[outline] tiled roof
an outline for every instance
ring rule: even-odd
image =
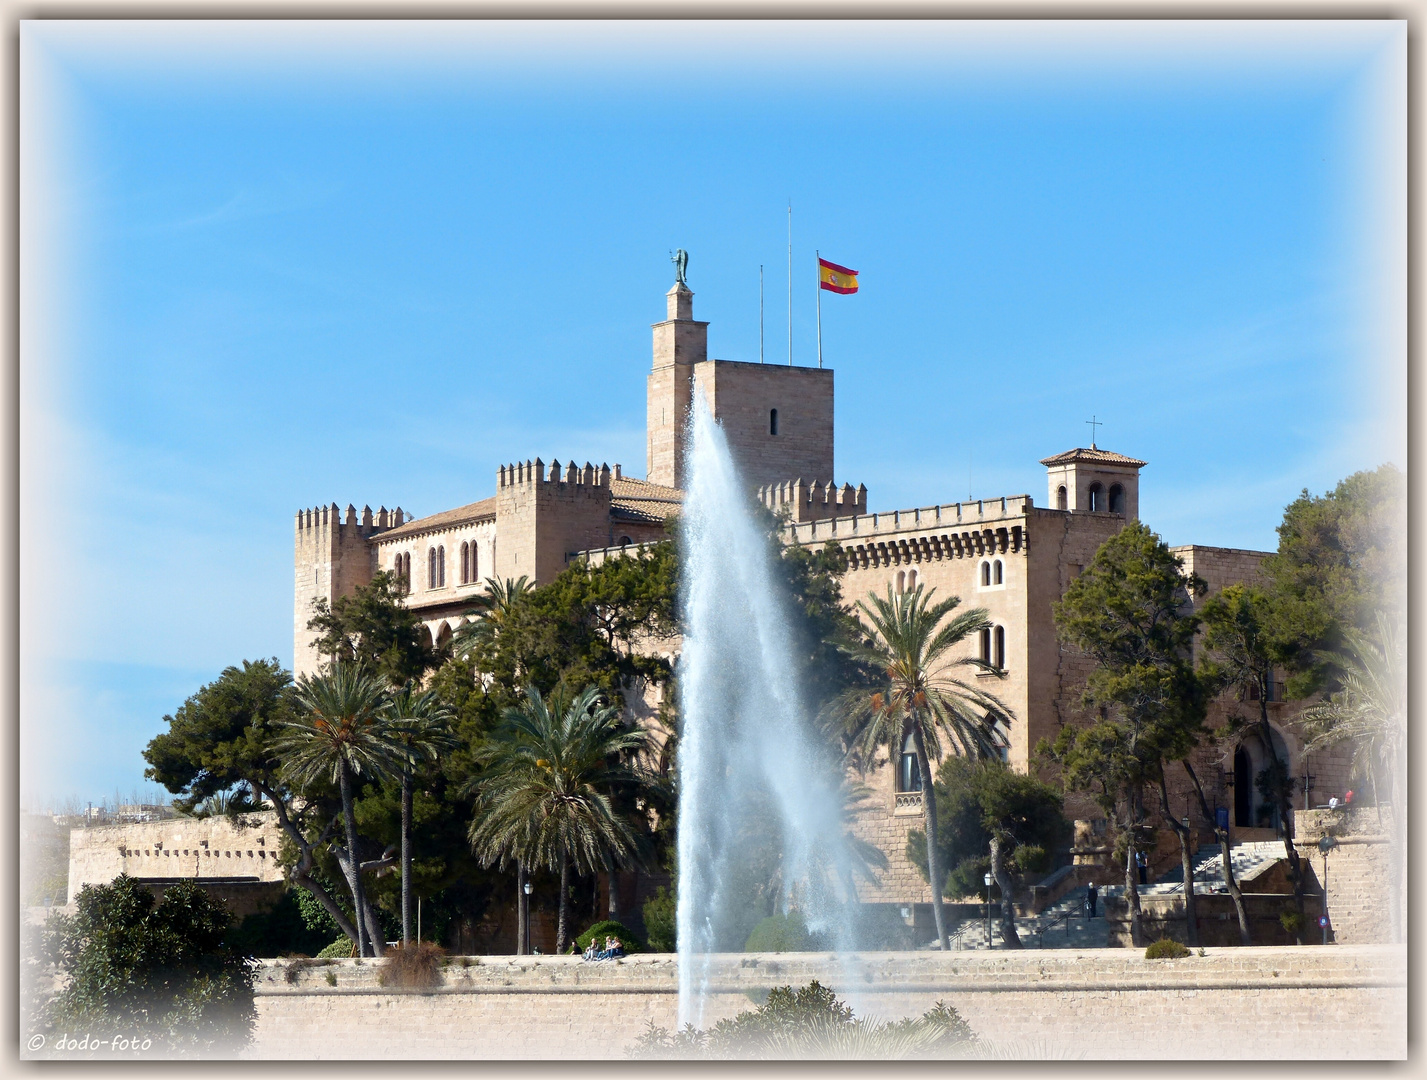
[[[683,494],[680,490],[647,481],[624,477],[610,477],[612,513],[622,518],[651,523],[661,523],[681,506]]]
[[[1093,447],[1091,448],[1078,448],[1040,460],[1042,465],[1050,466],[1074,463],[1092,463],[1127,466],[1138,468],[1146,466],[1148,462]]]
[[[496,498],[492,496],[474,503],[411,520],[398,527],[377,534],[375,538],[378,542],[418,535],[428,531],[494,518]]]

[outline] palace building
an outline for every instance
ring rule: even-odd
[[[1051,607],[1104,542],[1138,515],[1142,460],[1094,446],[1047,455],[1044,505],[1027,493],[869,513],[868,489],[834,476],[834,371],[709,359],[706,323],[693,319],[693,293],[680,282],[666,294],[666,319],[653,324],[653,353],[646,398],[647,450],[644,479],[624,475],[622,466],[533,458],[499,466],[491,495],[452,509],[409,520],[401,510],[328,506],[298,511],[295,524],[294,671],[314,672],[320,662],[308,624],[317,598],[334,599],[369,581],[378,569],[397,572],[409,581],[408,605],[419,614],[436,645],[448,639],[488,577],[549,581],[575,558],[600,559],[665,535],[665,519],[681,505],[684,431],[693,394],[702,393],[723,430],[743,476],[767,507],[787,514],[786,542],[821,547],[832,541],[845,552],[844,598],[924,586],[987,610],[993,626],[968,645],[1002,672],[978,675],[1016,718],[1005,735],[1005,757],[1018,771],[1032,769],[1035,744],[1076,719],[1089,659],[1057,641]],[[1340,791],[1349,778],[1347,760],[1338,752],[1306,757],[1283,717],[1289,705],[1275,701],[1274,748],[1252,733],[1232,746],[1205,746],[1194,764],[1212,802],[1227,811],[1236,839],[1272,839],[1275,812],[1252,782],[1273,754],[1287,761],[1304,806],[1318,791]],[[861,898],[868,903],[928,905],[931,891],[905,856],[907,830],[921,827],[921,796],[914,771],[898,756],[867,778],[873,796],[864,804],[856,830],[886,853],[889,867]],[[1187,544],[1174,552],[1214,590],[1256,578],[1264,552]],[[1077,856],[1093,858],[1103,825],[1092,806],[1070,806],[1077,817]],[[1207,835],[1209,827],[1196,801],[1176,789],[1174,803]],[[1216,702],[1209,720],[1220,723],[1234,702]]]

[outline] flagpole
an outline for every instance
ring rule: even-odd
[[[764,267],[760,263],[760,364],[764,363]]]
[[[820,264],[820,252],[815,248],[815,256],[818,260],[818,276],[816,305],[817,313],[818,362],[819,369],[823,368],[821,329],[820,306],[821,283]]]
[[[792,324],[791,320],[792,304],[792,254],[791,231],[791,199],[789,199],[788,210],[788,365],[792,367]]]

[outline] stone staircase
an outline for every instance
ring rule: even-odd
[[[1016,918],[1017,932],[1025,948],[1063,948],[1086,949],[1108,947],[1109,927],[1103,916],[1103,899],[1124,895],[1124,885],[1112,885],[1099,888],[1100,905],[1095,919],[1087,918],[1084,908],[1085,889],[1077,888],[1040,914]],[[1231,846],[1230,855],[1236,881],[1242,882],[1250,880],[1286,856],[1283,841],[1245,841]],[[1223,891],[1222,859],[1218,844],[1202,846],[1194,856],[1195,894]],[[988,948],[985,917],[953,925],[950,936],[952,951]],[[1182,892],[1184,887],[1182,865],[1153,882],[1139,887],[1140,896],[1171,895]],[[993,907],[990,947],[1000,947],[999,916]],[[922,948],[936,948],[934,941]]]

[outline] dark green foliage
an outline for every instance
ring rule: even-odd
[[[354,943],[345,936],[320,949],[315,956],[323,959],[332,958],[348,958],[354,955]]]
[[[810,933],[800,912],[794,910],[769,916],[756,923],[744,946],[744,952],[790,952],[817,951],[823,947],[821,936]]]
[[[44,1021],[52,1033],[79,1032],[93,1025],[154,1040],[147,1056],[187,1056],[231,1052],[250,1040],[255,1016],[252,970],[247,960],[224,942],[233,922],[227,908],[190,881],[176,884],[157,905],[153,893],[131,878],[122,875],[109,885],[83,887],[74,916],[54,914],[46,925],[45,952],[70,981],[46,1007]]]
[[[1192,954],[1189,949],[1179,942],[1169,938],[1162,938],[1148,945],[1145,952],[1145,958],[1149,960],[1162,959],[1176,959],[1188,957]]]
[[[690,1026],[675,1034],[652,1024],[629,1051],[635,1058],[761,1058],[794,1060],[805,1058],[880,1058],[945,1057],[964,1052],[976,1037],[955,1009],[940,1001],[923,1016],[883,1024],[854,1017],[852,1009],[837,998],[835,992],[815,981],[797,990],[787,985],[771,990],[765,1003],[756,1009],[718,1022],[713,1028],[701,1031]]]
[[[183,796],[173,801],[176,807],[189,812],[210,797],[244,783],[273,780],[277,764],[267,745],[279,725],[296,717],[291,675],[274,659],[242,662],[242,667],[230,666],[214,682],[204,685],[172,715],[163,717],[167,730],[154,738],[142,754],[149,765],[144,776]]]
[[[1263,561],[1263,569],[1279,607],[1280,622],[1294,628],[1300,647],[1295,665],[1299,672],[1289,687],[1290,696],[1301,696],[1335,679],[1336,671],[1330,659],[1316,654],[1340,648],[1346,628],[1368,629],[1379,610],[1397,618],[1405,601],[1405,476],[1389,464],[1372,471],[1354,473],[1320,498],[1306,491],[1285,510],[1276,553]]]
[[[1009,868],[1019,874],[1046,870],[1052,853],[1068,841],[1071,829],[1062,812],[1063,800],[1056,789],[1033,776],[1017,773],[998,760],[976,761],[954,756],[941,762],[935,786],[938,803],[938,838],[939,864],[950,868],[945,889],[948,896],[985,896],[984,874],[989,867],[988,849],[993,833],[1004,836]],[[921,830],[910,830],[905,853],[926,879],[927,873],[925,835]]]
[[[410,680],[419,680],[440,662],[442,655],[429,644],[429,636],[417,613],[403,604],[404,587],[392,574],[378,570],[369,583],[329,604],[324,597],[313,602],[313,615],[306,627],[321,634],[315,646],[327,658],[360,665],[379,673],[386,683],[395,686]]]
[[[324,947],[338,931],[335,923],[305,890],[286,890],[271,910],[246,916],[228,935],[228,944],[240,954],[263,958],[269,958],[287,955],[314,955]],[[308,905],[323,917],[329,926],[317,929],[308,925],[303,907],[304,897]]]
[[[674,891],[659,885],[655,895],[644,904],[642,912],[648,939],[647,944],[651,952],[672,953],[677,951],[676,934],[677,901]]]
[[[635,934],[621,923],[611,920],[602,920],[594,924],[576,938],[573,943],[581,953],[590,943],[592,939],[597,940],[599,948],[603,948],[605,937],[618,937],[626,953],[641,953],[647,951],[644,945]]]

